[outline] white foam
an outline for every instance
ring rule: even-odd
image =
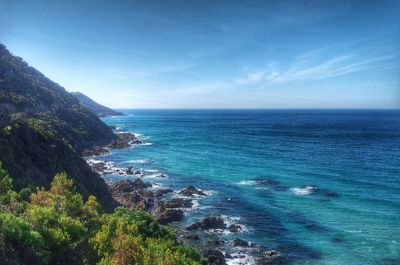
[[[143,134],[139,133],[132,132],[134,133],[132,133],[135,137],[139,138],[143,136]]]
[[[291,188],[290,191],[295,194],[298,195],[302,196],[309,195],[314,192],[317,188],[312,186],[308,186],[301,188],[299,187]]]
[[[233,258],[229,259],[226,259],[226,264],[229,265],[245,265],[243,264],[251,265],[256,264],[256,258],[248,254],[239,252],[241,253],[230,253]]]
[[[138,145],[147,146],[152,145],[155,143],[148,142],[144,142],[146,143],[141,143]]]
[[[160,171],[156,169],[155,169],[146,169],[145,172],[152,173],[156,173]]]
[[[163,173],[158,173],[154,174],[144,175],[143,178],[154,178],[161,179],[168,178],[168,175]]]
[[[228,226],[232,224],[235,224],[242,219],[241,217],[229,216],[225,215],[221,215],[221,217]]]
[[[151,163],[154,161],[147,159],[139,159],[135,160],[129,160],[124,163],[129,163],[142,164],[146,164]]]
[[[216,193],[216,191],[212,190],[207,190],[197,189],[202,192],[208,196],[212,195]]]
[[[256,181],[252,180],[243,180],[239,182],[238,183],[238,184],[243,185],[256,185],[257,183]]]

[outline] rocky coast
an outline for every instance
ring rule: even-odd
[[[234,264],[255,264],[259,265],[270,264],[285,264],[286,260],[277,250],[267,250],[260,246],[247,241],[240,238],[240,234],[246,230],[242,224],[228,222],[223,216],[209,216],[196,221],[189,225],[180,224],[185,217],[185,212],[193,208],[196,200],[208,196],[206,192],[191,185],[179,190],[174,190],[167,187],[161,187],[155,183],[144,181],[148,173],[140,169],[129,166],[125,168],[116,167],[111,161],[98,159],[111,154],[112,150],[130,148],[142,143],[135,134],[123,132],[125,133],[115,133],[118,137],[109,144],[103,147],[96,147],[84,150],[82,155],[92,169],[103,177],[107,175],[117,175],[125,178],[121,180],[108,182],[110,192],[115,200],[121,205],[133,210],[139,208],[150,212],[160,224],[172,226],[177,234],[181,244],[188,244],[199,248],[207,263],[215,265]],[[228,241],[221,240],[218,235],[224,232],[236,234],[237,236],[234,240]],[[167,174],[159,173],[154,178],[166,178]]]

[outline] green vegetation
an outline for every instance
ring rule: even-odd
[[[54,137],[55,134],[53,130],[52,130],[47,122],[40,119],[33,118],[29,118],[28,117],[27,122],[30,128],[34,130],[38,133],[42,135],[45,139],[47,139],[51,137]]]
[[[184,264],[190,265],[202,264],[199,254],[191,247],[179,245],[174,233],[171,229],[158,225],[148,213],[140,210],[133,212],[125,208],[120,207],[110,214],[104,213],[101,206],[94,196],[90,196],[85,203],[82,197],[75,189],[73,181],[64,173],[56,175],[49,189],[39,188],[32,192],[32,188],[26,188],[17,193],[12,189],[12,180],[0,164],[0,259],[3,264],[127,264],[175,265]]]

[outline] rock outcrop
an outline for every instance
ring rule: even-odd
[[[220,229],[224,229],[227,227],[226,226],[222,218],[221,217],[211,216],[212,217],[207,217],[202,220],[191,225],[186,228],[188,230],[201,230]]]
[[[188,196],[192,197],[196,195],[205,196],[207,195],[203,192],[195,188],[194,186],[190,185],[188,187],[184,189],[179,192],[180,195]]]
[[[183,211],[179,209],[175,209],[169,208],[166,207],[166,203],[164,201],[160,201],[157,205],[153,211],[154,216],[158,222],[159,223],[164,225],[173,222],[181,221],[183,219],[184,215]]]
[[[108,146],[109,148],[116,149],[122,149],[127,148],[135,144],[140,144],[141,142],[141,141],[137,139],[135,135],[131,133],[117,133],[117,139],[113,140]]]

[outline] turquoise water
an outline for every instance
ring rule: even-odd
[[[248,228],[240,237],[262,245],[269,249],[277,249],[290,257],[293,264],[400,264],[400,110],[343,110],[123,110],[126,116],[104,118],[106,124],[118,126],[118,130],[138,133],[145,144],[130,149],[116,151],[107,158],[122,167],[131,166],[148,170],[167,173],[169,177],[165,179],[148,179],[178,190],[190,184],[210,192],[209,196],[198,201],[198,206],[195,210],[188,212],[184,224],[208,215],[223,214]],[[223,234],[228,239],[238,235]],[[109,175],[108,180],[118,177]]]

